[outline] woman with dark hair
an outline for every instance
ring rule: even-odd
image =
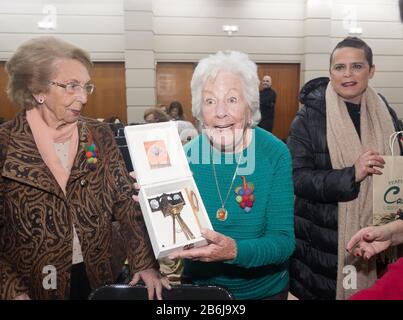
[[[168,110],[168,114],[172,120],[185,120],[184,115],[184,113],[182,105],[179,101],[174,101],[169,105]]]
[[[291,275],[290,289],[291,293],[301,299],[345,299],[361,288],[367,287],[374,283],[377,275],[375,261],[363,261],[346,252],[347,241],[361,228],[372,224],[372,175],[381,173],[384,161],[381,155],[390,155],[388,140],[390,135],[398,130],[398,122],[396,114],[368,83],[375,73],[371,48],[361,39],[354,37],[348,37],[337,44],[330,57],[330,80],[324,77],[311,80],[301,89],[300,100],[303,105],[292,124],[288,142],[293,159],[293,175],[296,199],[295,208],[295,230],[297,242],[296,250],[291,261],[290,271]],[[345,275],[345,266],[355,267],[357,274],[357,289],[342,286]],[[401,154],[397,146],[394,154]]]

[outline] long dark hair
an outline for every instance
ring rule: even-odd
[[[169,106],[168,111],[168,115],[170,115],[170,114],[173,109],[177,109],[178,111],[178,120],[184,120],[184,113],[182,105],[179,101],[173,101]]]

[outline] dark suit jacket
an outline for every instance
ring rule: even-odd
[[[273,127],[274,123],[275,109],[276,97],[276,93],[272,88],[268,88],[261,91],[260,92],[260,104],[261,120],[258,126],[270,132],[272,132]]]

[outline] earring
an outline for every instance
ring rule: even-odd
[[[38,102],[39,104],[43,104],[45,99],[43,98],[45,97],[39,97]]]

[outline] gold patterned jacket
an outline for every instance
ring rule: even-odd
[[[134,192],[131,179],[126,170],[122,156],[116,145],[113,135],[107,124],[86,118],[78,120],[79,138],[78,150],[64,194],[40,155],[23,111],[12,120],[0,126],[0,299],[11,299],[25,292],[33,299],[63,299],[69,297],[72,259],[73,223],[78,234],[89,281],[92,289],[108,283],[113,283],[122,267],[125,257],[128,257],[131,274],[156,265],[140,209],[135,209],[135,204],[131,197]],[[86,162],[84,148],[88,142],[89,131],[91,131],[94,142],[100,151],[95,171],[90,170]],[[56,283],[47,285],[49,270],[55,271]],[[117,221],[120,226],[117,233],[113,222]]]

